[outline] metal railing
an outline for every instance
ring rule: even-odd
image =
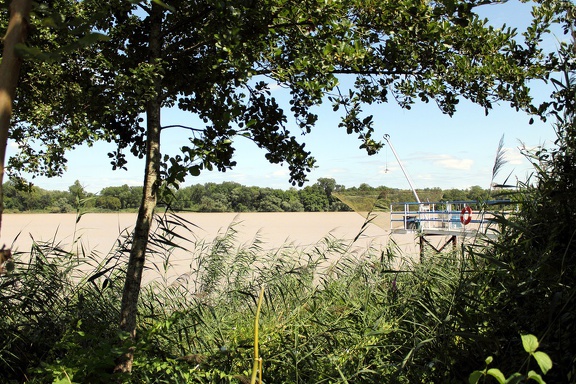
[[[480,201],[465,201],[428,202],[424,203],[412,202],[392,203],[390,206],[390,227],[392,231],[436,231],[440,232],[444,231],[448,232],[467,231],[485,231],[487,226],[491,224],[495,214],[505,214],[510,211],[513,203],[509,200],[495,200],[479,202]],[[497,207],[501,209],[493,209]]]

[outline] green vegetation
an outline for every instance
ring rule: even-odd
[[[189,269],[179,276],[169,276],[173,247],[174,225],[193,228],[177,216],[157,217],[158,230],[152,234],[146,250],[155,260],[148,265],[157,278],[143,287],[138,305],[138,326],[135,338],[115,327],[131,238],[127,233],[118,242],[119,246],[111,255],[85,254],[79,238],[68,251],[54,242],[35,243],[29,252],[15,255],[15,267],[0,277],[0,334],[4,335],[0,351],[0,376],[4,382],[55,383],[111,382],[142,383],[248,383],[253,374],[254,322],[259,312],[258,355],[263,361],[263,383],[398,383],[525,382],[576,383],[576,344],[573,337],[576,320],[576,232],[574,186],[576,175],[574,80],[568,76],[558,85],[556,114],[557,147],[532,154],[534,177],[506,196],[518,202],[518,211],[510,217],[497,217],[498,236],[495,240],[478,236],[450,253],[426,255],[418,264],[405,257],[392,242],[387,249],[357,249],[351,243],[328,237],[312,247],[298,250],[288,245],[276,250],[265,250],[259,239],[241,247],[235,243],[235,224],[212,243],[190,241],[187,245]],[[112,373],[119,356],[133,354],[132,373]],[[258,313],[258,293],[264,288],[264,299]]]
[[[4,172],[4,155],[8,137],[18,144],[19,152],[7,160],[7,172],[17,178],[27,172],[55,177],[65,170],[67,149],[101,140],[115,143],[118,149],[109,154],[113,169],[126,167],[128,152],[144,160],[142,194],[130,249],[118,327],[136,341],[139,296],[155,209],[163,191],[180,186],[189,177],[213,170],[224,171],[237,165],[234,156],[237,140],[249,140],[264,150],[267,161],[287,164],[291,184],[302,186],[315,161],[298,136],[311,132],[318,121],[317,106],[329,102],[341,120],[339,126],[358,138],[361,147],[371,156],[384,146],[374,138],[374,117],[362,111],[365,105],[394,101],[407,110],[417,101],[436,103],[443,114],[454,115],[460,100],[466,99],[489,111],[495,103],[507,102],[514,108],[544,118],[552,105],[536,105],[528,86],[548,79],[559,67],[558,55],[545,50],[544,39],[553,27],[571,29],[573,10],[571,1],[537,1],[525,32],[503,25],[494,27],[477,15],[475,7],[502,1],[450,0],[434,1],[292,0],[192,1],[173,0],[51,1],[11,0],[9,17],[0,18],[0,28],[15,23],[3,47],[0,77],[2,96],[0,127],[0,183]],[[161,151],[162,131],[179,128],[184,135],[180,154],[168,154]],[[162,126],[162,116],[167,107],[190,113],[180,124]],[[300,203],[308,210],[327,210],[331,203],[311,193]],[[133,361],[132,348],[118,359],[116,370],[130,373]],[[101,197],[100,204],[109,209],[123,207],[119,197]],[[286,100],[278,100],[270,89],[276,85],[285,89]],[[283,201],[273,196],[268,199],[266,210],[276,209]],[[212,209],[222,209],[222,200],[207,201]]]
[[[235,243],[235,224],[211,243],[189,241],[189,269],[179,276],[169,276],[175,225],[186,228],[190,224],[176,216],[157,217],[158,229],[148,242],[148,253],[156,257],[149,270],[158,278],[142,288],[136,338],[115,327],[131,236],[123,236],[116,251],[110,255],[84,254],[80,238],[72,246],[76,254],[53,242],[35,243],[30,252],[14,255],[16,267],[0,278],[0,332],[4,337],[0,350],[0,376],[4,382],[57,383],[111,382],[142,383],[248,383],[253,376],[253,349],[257,338],[264,383],[445,383],[478,382],[519,383],[527,382],[576,383],[576,344],[573,337],[576,320],[576,232],[574,186],[576,175],[574,79],[567,76],[555,95],[561,107],[556,111],[557,147],[533,154],[534,177],[507,196],[518,202],[518,211],[510,217],[497,217],[499,235],[495,240],[478,236],[451,253],[426,255],[418,264],[403,256],[393,242],[387,249],[357,249],[352,244],[329,237],[307,249],[296,249],[288,245],[276,250],[265,250],[259,239],[241,247]],[[132,373],[112,373],[118,357],[133,352]],[[264,288],[261,310],[257,294]],[[253,321],[259,318],[257,337]]]
[[[525,245],[498,247],[498,243],[480,248],[481,240],[450,253],[426,256],[421,264],[404,258],[393,242],[388,249],[356,249],[353,244],[329,237],[308,249],[296,249],[288,245],[276,250],[266,250],[258,239],[239,248],[235,241],[236,223],[211,243],[190,241],[187,245],[189,268],[179,276],[170,275],[173,225],[188,226],[176,216],[157,217],[158,229],[151,239],[149,253],[156,255],[149,271],[156,280],[144,286],[139,307],[139,328],[133,342],[113,326],[118,315],[126,255],[130,240],[128,234],[119,239],[119,248],[110,255],[82,254],[81,239],[69,247],[48,242],[35,244],[29,252],[17,254],[15,270],[0,278],[0,331],[4,339],[0,353],[0,381],[74,383],[117,381],[139,383],[247,383],[252,374],[252,356],[257,299],[261,286],[265,290],[259,321],[259,354],[263,362],[263,383],[368,383],[465,382],[471,374],[477,380],[498,374],[494,367],[479,371],[487,355],[500,372],[527,372],[513,376],[520,379],[537,374],[521,352],[522,335],[532,332],[541,338],[541,348],[532,346],[528,358],[540,359],[547,368],[537,375],[552,382],[572,382],[575,367],[568,350],[573,347],[570,336],[575,307],[567,305],[574,297],[574,275],[566,276],[561,284],[572,284],[559,292],[560,286],[518,285],[517,277],[511,276],[506,255]],[[132,346],[135,350],[133,373],[112,378],[115,359]],[[541,270],[534,264],[524,267],[520,259],[514,273],[531,273],[537,281],[541,276],[560,277],[548,268]],[[531,229],[520,216],[512,222],[502,221],[503,227]],[[548,290],[562,293],[552,302],[544,303]],[[555,365],[547,372],[550,362],[539,351],[546,351]],[[553,312],[538,310],[534,307],[554,305]],[[562,321],[564,328],[551,327],[550,321]],[[566,260],[565,268],[572,268],[574,259]],[[80,250],[79,254],[64,250],[69,248]]]
[[[118,146],[110,155],[114,169],[126,166],[126,151],[146,160],[134,234],[121,239],[112,255],[85,254],[79,238],[70,251],[54,242],[36,243],[28,253],[14,255],[14,261],[0,278],[0,376],[4,382],[108,382],[250,382],[255,342],[264,364],[263,383],[392,383],[490,381],[576,382],[576,199],[575,43],[561,42],[549,53],[541,45],[552,26],[574,35],[575,11],[571,1],[537,0],[526,31],[491,26],[474,12],[475,7],[503,1],[448,0],[432,1],[305,0],[187,1],[175,0],[49,1],[12,0],[10,19],[3,12],[0,25],[4,31],[9,21],[18,27],[4,39],[1,64],[0,181],[4,173],[4,155],[9,135],[20,151],[7,162],[7,172],[16,178],[24,172],[56,176],[65,170],[66,150],[103,139]],[[555,119],[558,139],[554,148],[533,153],[535,175],[510,196],[519,206],[513,217],[497,217],[497,239],[476,238],[450,254],[426,256],[422,263],[409,263],[395,248],[355,250],[351,244],[331,238],[307,250],[286,247],[266,252],[259,241],[239,249],[234,241],[234,226],[213,244],[189,243],[190,270],[175,281],[161,272],[158,281],[142,286],[142,275],[153,268],[167,273],[174,245],[172,225],[189,225],[177,217],[159,217],[158,231],[150,232],[157,202],[186,204],[188,200],[174,199],[185,177],[216,169],[222,172],[234,166],[235,139],[249,139],[264,150],[270,163],[287,163],[292,183],[302,185],[315,160],[288,128],[309,133],[319,120],[314,107],[329,101],[341,118],[340,127],[359,138],[361,148],[374,155],[383,145],[373,139],[373,118],[362,111],[365,104],[386,103],[390,98],[408,110],[413,103],[434,101],[443,113],[453,115],[461,98],[469,100],[488,110],[501,101],[543,119]],[[330,199],[337,186],[319,181],[291,200],[267,190],[261,209],[329,210],[339,202]],[[131,189],[110,190],[91,200],[77,183],[66,193],[45,200],[51,210],[63,211],[83,203],[110,209],[131,209],[133,198]],[[160,149],[162,129],[180,128],[190,140],[178,155],[163,154]],[[173,106],[190,113],[197,126],[161,126],[162,110]],[[534,105],[528,86],[540,80],[552,83],[557,90],[540,105]],[[2,193],[14,207],[29,209],[45,196],[32,189],[28,195]],[[214,190],[203,203],[212,210],[223,209],[234,195]],[[289,91],[289,105],[282,107],[269,89],[277,84]],[[256,206],[254,199],[238,201],[238,210]],[[259,309],[258,293],[264,288],[264,301]],[[253,330],[259,312],[258,337]]]
[[[332,178],[320,178],[315,184],[300,189],[292,188],[285,190],[258,187],[254,186],[249,187],[233,182],[197,184],[166,193],[160,204],[176,211],[203,212],[311,212],[348,211],[357,204],[358,199],[365,199],[366,211],[374,208],[374,202],[378,197],[378,206],[386,210],[392,202],[414,201],[412,191],[389,188],[384,186],[372,187],[367,184],[349,188],[338,184]],[[78,180],[66,191],[48,191],[36,186],[24,188],[10,181],[4,184],[4,204],[7,212],[40,212],[63,213],[73,212],[80,207],[85,211],[136,211],[142,198],[142,187],[137,187],[125,185],[117,187],[106,187],[97,194],[87,193]],[[477,185],[466,190],[431,188],[417,190],[420,197],[426,201],[463,200],[487,200],[491,193]]]

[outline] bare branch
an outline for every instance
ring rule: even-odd
[[[180,128],[188,130],[195,132],[202,132],[205,130],[182,125],[175,124],[177,125],[173,125],[163,126],[160,128],[162,130],[172,128]]]

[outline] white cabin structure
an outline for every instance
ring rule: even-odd
[[[420,256],[423,257],[425,244],[429,246],[439,253],[450,243],[455,249],[458,237],[469,238],[475,237],[480,234],[489,238],[497,237],[495,218],[499,216],[506,215],[512,210],[513,203],[509,200],[492,200],[483,202],[473,201],[416,202],[391,203],[390,208],[390,228],[391,234],[407,234],[414,233],[420,240]],[[443,236],[449,239],[440,247],[433,246],[427,238],[429,236]]]

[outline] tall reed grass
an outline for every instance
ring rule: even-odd
[[[481,366],[492,347],[487,317],[492,280],[485,259],[471,257],[466,246],[447,254],[426,256],[423,263],[415,263],[401,254],[393,242],[385,249],[370,247],[358,249],[352,241],[343,241],[328,235],[317,244],[303,248],[288,245],[269,251],[257,235],[249,244],[237,245],[237,228],[242,223],[234,222],[210,243],[193,237],[194,225],[174,215],[159,216],[149,251],[149,272],[155,276],[143,289],[139,306],[139,326],[135,345],[116,330],[126,254],[130,246],[130,235],[124,231],[112,252],[105,256],[88,252],[78,239],[71,253],[60,244],[35,242],[30,252],[15,254],[17,266],[14,272],[0,279],[0,332],[5,340],[0,347],[0,375],[2,381],[42,383],[47,382],[108,382],[112,380],[137,383],[249,383],[253,372],[254,324],[259,292],[263,287],[264,295],[259,317],[258,350],[263,363],[262,382],[267,383],[372,383],[459,382]],[[132,345],[136,350],[133,373],[129,376],[111,376],[115,358]],[[179,246],[188,249],[187,270],[179,276],[173,276],[173,253]],[[190,235],[182,235],[181,228],[188,228]]]

